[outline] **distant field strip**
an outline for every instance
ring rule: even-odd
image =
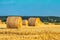
[[[60,27],[39,27],[41,28],[37,27],[25,27],[27,28],[15,29],[0,29],[0,40],[60,40]]]

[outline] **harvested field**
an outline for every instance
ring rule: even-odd
[[[32,40],[60,40],[60,27],[59,26],[57,27],[28,27],[24,28],[26,27],[19,29],[0,29],[0,40],[29,40],[27,39]]]

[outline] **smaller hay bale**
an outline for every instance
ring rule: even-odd
[[[22,23],[22,25],[27,26],[28,26],[28,20],[23,20]]]

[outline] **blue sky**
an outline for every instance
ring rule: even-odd
[[[26,16],[60,16],[60,0],[0,0],[0,16],[4,16],[13,15]]]

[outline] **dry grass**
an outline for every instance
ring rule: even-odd
[[[0,28],[7,28],[7,24],[0,24]]]
[[[60,40],[60,27],[26,27],[26,29],[24,25],[23,28],[17,29],[0,29],[0,40]]]
[[[35,26],[22,26],[21,28],[17,29],[8,29],[6,24],[0,24],[0,28],[6,28],[4,29],[0,29],[0,40],[60,40],[60,25],[56,25],[52,24],[47,25],[43,24],[45,25]]]

